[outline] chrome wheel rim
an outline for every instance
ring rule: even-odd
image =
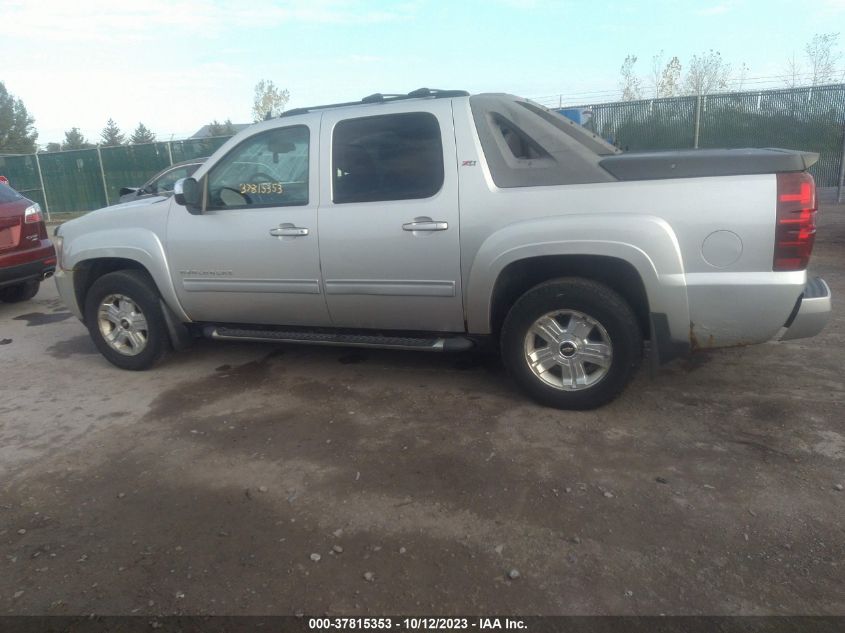
[[[146,319],[142,311],[132,299],[124,295],[118,294],[110,294],[101,301],[98,311],[98,325],[100,333],[110,348],[125,356],[134,356],[140,353],[146,348],[148,340],[148,327]]]
[[[577,391],[592,387],[605,378],[611,366],[613,353],[611,340],[605,328],[595,319],[581,312],[573,310],[559,310],[542,315],[529,328],[524,341],[524,351],[526,363],[533,374],[547,385],[563,391]]]

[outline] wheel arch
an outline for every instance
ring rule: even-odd
[[[570,254],[528,257],[516,260],[504,267],[497,277],[491,294],[490,307],[490,332],[497,337],[510,308],[524,293],[538,285],[557,278],[568,277],[580,277],[602,283],[615,291],[631,306],[644,337],[648,339],[650,329],[649,320],[650,308],[645,286],[637,270],[630,262],[614,257],[599,255]]]
[[[152,279],[147,269],[136,260],[117,257],[99,257],[81,261],[74,267],[74,293],[77,303],[80,307],[84,306],[88,292],[96,280],[109,273],[121,270],[138,270],[146,273]]]
[[[667,326],[663,331],[673,340],[686,341],[689,325],[689,312],[683,263],[677,238],[666,220],[647,215],[607,214],[574,214],[542,218],[510,224],[489,236],[480,246],[472,259],[465,288],[465,300],[467,328],[470,333],[486,335],[496,333],[509,306],[523,293],[535,285],[557,277],[578,276],[605,283],[629,301],[645,334],[649,334],[649,315],[663,315]]]
[[[79,306],[84,305],[85,295],[95,280],[105,274],[122,269],[132,269],[145,271],[152,280],[165,304],[182,323],[192,321],[183,310],[176,294],[163,246],[157,235],[151,231],[135,229],[117,229],[86,233],[70,239],[66,238],[65,247],[65,266],[73,271],[74,294]],[[103,247],[102,244],[121,244],[116,247]]]

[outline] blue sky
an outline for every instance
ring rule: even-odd
[[[564,102],[614,100],[620,66],[628,52],[639,55],[639,71],[645,76],[654,54],[678,55],[684,65],[693,54],[715,48],[734,68],[747,63],[749,76],[762,88],[777,85],[793,52],[800,58],[805,44],[814,34],[841,31],[839,51],[845,50],[845,0],[784,1],[774,0],[627,1],[555,2],[548,0],[381,1],[311,0],[301,2],[144,0],[135,3],[95,0],[58,1],[0,0],[4,31],[0,44],[0,77],[9,91],[22,98],[36,119],[40,143],[63,140],[63,131],[75,125],[94,141],[110,116],[126,131],[142,121],[163,139],[185,137],[212,119],[249,122],[254,83],[266,78],[291,91],[289,107],[356,99],[374,92],[405,92],[421,86],[509,92],[533,98],[564,94]]]

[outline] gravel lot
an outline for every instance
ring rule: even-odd
[[[477,357],[203,342],[145,374],[117,371],[96,353],[82,325],[66,312],[49,281],[31,303],[0,306],[0,613],[21,614],[324,614],[845,614],[845,491],[845,431],[843,371],[845,363],[845,206],[824,208],[812,269],[825,277],[835,293],[834,319],[817,339],[707,353],[668,366],[652,378],[645,369],[621,399],[597,412],[573,413],[538,408],[516,392],[497,365]]]

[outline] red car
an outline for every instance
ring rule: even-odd
[[[56,269],[56,254],[52,243],[48,237],[40,206],[21,195],[7,185],[0,183],[0,301],[15,302],[29,300],[36,295],[41,281],[51,276]]]

